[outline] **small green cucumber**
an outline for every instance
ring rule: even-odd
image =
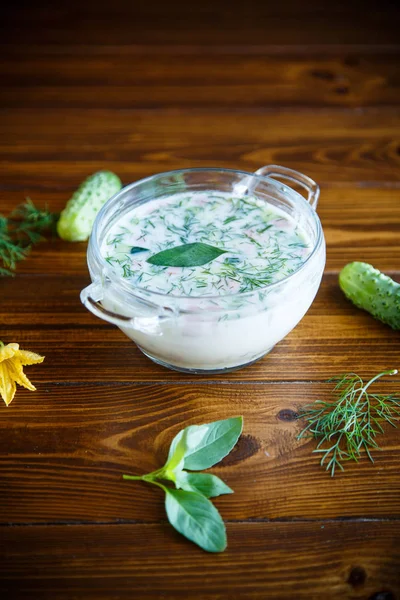
[[[369,312],[376,318],[387,324],[394,329],[400,329],[400,285],[369,264],[361,262],[353,262],[346,265],[339,274],[339,285],[344,293],[356,306]]]
[[[88,239],[90,235],[96,215],[105,203],[116,193],[121,189],[122,185],[118,176],[111,172],[107,171],[99,171],[88,177],[80,186],[67,203],[64,209],[61,213],[57,226],[57,233],[64,240],[73,242],[76,241],[84,241]]]

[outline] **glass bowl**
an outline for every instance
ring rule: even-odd
[[[271,165],[260,169],[254,174],[237,170],[210,168],[178,170],[154,175],[128,185],[109,200],[97,215],[88,246],[87,259],[92,283],[81,292],[81,301],[95,315],[119,327],[152,360],[166,367],[184,372],[209,374],[229,371],[249,365],[266,354],[297,325],[309,308],[318,290],[325,265],[325,242],[320,221],[316,212],[319,190],[316,183],[301,173],[283,167]],[[312,251],[297,271],[277,282],[250,292],[216,296],[176,296],[149,291],[134,285],[119,275],[103,258],[100,251],[102,241],[112,226],[121,216],[135,207],[155,199],[182,192],[211,190],[227,192],[240,196],[253,195],[289,214],[305,232],[312,244]],[[307,199],[292,188],[275,179],[277,177],[294,183],[307,190]]]

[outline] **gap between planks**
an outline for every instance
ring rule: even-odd
[[[205,109],[200,102],[198,105],[186,106],[173,105],[164,107],[163,106],[145,105],[135,108],[121,107],[117,108],[111,104],[97,104],[92,106],[82,105],[76,103],[70,108],[59,106],[56,102],[52,103],[47,103],[41,102],[40,108],[35,107],[35,110],[48,111],[76,110],[81,112],[94,110],[117,111],[139,112],[169,113],[175,110],[179,112],[187,111],[202,112],[208,110],[213,113],[219,113],[221,112],[234,115],[242,113],[262,115],[277,112],[281,113],[286,111],[306,114],[329,110],[345,112],[354,112],[354,114],[359,114],[361,110],[366,112],[378,109],[380,113],[391,112],[398,113],[398,105],[394,104],[380,105],[379,107],[372,105],[368,105],[360,107],[337,107],[333,106],[325,107],[311,105],[308,107],[291,104],[283,104],[278,107],[265,107],[248,105],[244,104],[236,108],[215,102],[215,104],[209,104]],[[18,89],[21,94],[25,93],[29,93],[29,88],[39,87],[35,85],[30,86],[22,85],[20,86],[8,86],[8,89]],[[15,108],[9,103],[5,103],[0,106],[0,111],[10,111]],[[92,92],[91,88],[98,89],[98,85],[94,85],[77,86]],[[120,85],[117,87],[129,89],[133,86],[128,85],[124,86]],[[69,85],[59,86],[68,90]],[[180,89],[180,85],[176,85],[176,90]],[[20,106],[14,110],[21,110]],[[151,87],[147,86],[151,92]],[[202,90],[201,85],[198,90]]]
[[[156,381],[106,381],[64,381],[60,382],[54,381],[42,383],[46,387],[91,387],[95,386],[102,387],[108,387],[151,386],[158,385],[162,386],[171,385],[214,385],[216,384],[229,385],[315,385],[327,383],[327,380],[275,380],[271,381],[233,380],[202,380],[186,380]],[[382,383],[388,382],[391,380],[381,380]]]
[[[0,48],[3,56],[8,52],[12,54],[25,55],[28,51],[29,55],[78,55],[85,54],[97,56],[112,54],[117,56],[124,55],[156,55],[160,54],[169,55],[181,54],[186,55],[217,55],[222,56],[234,54],[239,54],[245,56],[255,56],[262,55],[279,56],[283,55],[294,56],[335,56],[339,54],[362,54],[367,55],[396,54],[400,53],[400,44],[296,44],[292,45],[286,44],[242,44],[207,45],[193,44],[123,44],[119,45],[115,44],[32,44],[24,45],[12,43],[1,43]]]
[[[290,518],[279,517],[270,519],[266,518],[232,519],[224,519],[224,524],[258,524],[273,523],[278,524],[283,523],[288,524],[311,523],[323,523],[325,524],[346,522],[355,523],[388,523],[400,521],[400,517],[396,516],[390,517],[365,517],[356,516],[352,517],[341,517],[321,519],[300,518],[296,517]],[[32,522],[4,523],[0,522],[0,528],[47,527],[64,527],[97,526],[152,525],[167,524],[168,520],[164,519],[149,521],[129,519],[119,519],[121,520],[103,521],[72,521],[66,520],[43,522],[38,521]]]
[[[177,116],[221,115],[234,116],[238,114],[247,115],[285,114],[308,115],[316,116],[330,114],[334,117],[342,115],[361,115],[370,114],[374,115],[391,114],[398,116],[400,106],[396,105],[370,106],[347,106],[305,106],[291,105],[269,106],[227,106],[223,105],[209,106],[185,106],[184,108],[177,106],[143,107],[128,107],[118,108],[74,106],[70,108],[57,106],[51,107],[46,106],[40,107],[32,107],[26,106],[13,108],[0,106],[0,114],[8,115],[12,112],[17,113],[27,113],[40,115],[48,112],[50,107],[56,113],[109,113],[110,120],[112,120],[112,113],[122,113],[128,115],[150,116],[154,115]],[[118,162],[132,162],[128,157],[126,161],[120,160]],[[78,86],[89,89],[93,86]],[[178,91],[180,86],[176,85]],[[70,87],[66,85],[61,87]]]

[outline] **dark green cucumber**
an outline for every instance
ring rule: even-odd
[[[57,226],[58,235],[64,240],[69,241],[84,241],[88,239],[90,235],[96,215],[105,203],[116,193],[121,189],[122,185],[118,176],[111,172],[105,171],[99,171],[86,179],[80,186],[70,199],[61,214]]]
[[[341,288],[344,293],[356,306],[369,312],[376,318],[387,324],[394,329],[400,329],[400,285],[369,264],[360,262],[353,262],[346,265],[339,274],[339,283]]]

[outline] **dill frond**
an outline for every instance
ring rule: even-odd
[[[328,380],[335,383],[333,391],[336,396],[334,401],[325,401],[319,400],[300,409],[298,417],[304,419],[307,424],[296,439],[313,438],[318,441],[317,447],[313,452],[322,454],[320,464],[334,476],[336,469],[344,470],[343,463],[349,460],[358,462],[364,450],[370,460],[374,462],[371,453],[371,449],[380,449],[375,439],[378,434],[383,433],[382,423],[386,421],[396,428],[396,421],[400,416],[400,399],[390,395],[379,395],[370,393],[369,388],[375,381],[384,376],[397,374],[397,370],[388,370],[380,373],[364,384],[363,380],[355,373],[350,373]]]
[[[0,214],[0,260],[3,264],[0,268],[0,276],[13,276],[19,261],[26,259],[33,245],[45,239],[42,234],[55,231],[58,214],[50,212],[47,208],[39,210],[29,198],[24,203],[18,206],[13,210],[8,218]]]

